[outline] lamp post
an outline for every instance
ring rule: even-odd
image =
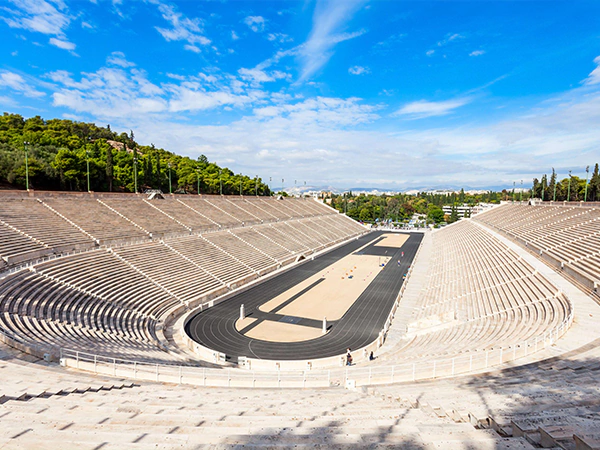
[[[29,191],[29,185],[28,166],[28,150],[27,145],[28,147],[29,143],[30,142],[24,141],[25,162],[26,168],[26,190]]]
[[[242,193],[242,175],[241,173],[239,174],[240,180],[240,196],[244,195]]]
[[[517,184],[513,181],[512,199],[513,204],[514,202],[515,188],[515,184]]]
[[[571,170],[569,170],[569,177],[568,188],[568,192],[567,201],[570,201],[570,192],[571,176]]]
[[[90,187],[90,180],[89,161],[89,150],[86,149],[86,154],[87,172],[87,184],[88,192],[91,192]]]
[[[220,194],[222,197],[223,193],[222,176],[222,169],[219,169],[219,173],[220,187]]]
[[[587,198],[588,184],[589,170],[589,166],[590,165],[586,166],[586,180],[585,189],[584,202],[587,202]]]
[[[201,170],[197,169],[197,194],[200,195],[200,171]]]
[[[284,186],[284,178],[282,178],[282,186],[281,191],[283,194]]]
[[[555,174],[554,178],[553,201],[554,203],[556,200],[556,193],[557,181],[557,177]],[[554,168],[552,168],[553,170],[553,174],[555,173],[554,170]]]
[[[134,192],[137,193],[137,157],[135,157],[133,158],[134,170]]]
[[[171,164],[169,161],[168,165],[169,173],[169,193],[172,194],[172,185],[171,168]]]
[[[259,195],[257,194],[258,190],[258,175],[256,175],[255,178],[255,196]]]

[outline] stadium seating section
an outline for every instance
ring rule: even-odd
[[[509,348],[555,327],[564,321],[571,311],[570,303],[563,294],[504,244],[476,225],[468,221],[461,221],[434,234],[430,267],[424,288],[418,301],[419,308],[413,313],[412,321],[421,329],[419,333],[409,334],[410,342],[399,351],[398,358],[407,359],[449,355],[498,348]],[[427,324],[440,324],[429,333]]]
[[[506,235],[526,247],[551,264],[558,267],[575,282],[597,294],[597,287],[600,282],[600,207],[586,207],[581,204],[567,205],[551,205],[545,204],[532,206],[519,204],[509,204],[477,216],[476,220]]]
[[[156,326],[161,317],[177,306],[195,307],[250,281],[318,251],[365,232],[362,226],[322,204],[306,199],[243,198],[175,196],[149,201],[144,196],[110,195],[94,197],[44,194],[34,197],[23,195],[10,195],[3,198],[0,214],[0,249],[2,277],[0,284],[0,326],[5,333],[32,347],[42,343],[49,348],[76,348],[126,358],[167,362],[175,358],[163,349],[156,335]]]

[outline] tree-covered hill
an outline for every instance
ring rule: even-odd
[[[192,193],[215,194],[224,194],[240,194],[240,188],[244,194],[271,195],[268,186],[257,179],[234,173],[211,162],[203,155],[196,160],[178,155],[153,145],[137,144],[133,131],[117,133],[111,130],[109,125],[100,128],[94,124],[60,119],[45,120],[38,116],[25,119],[21,115],[4,113],[0,118],[0,188],[23,189],[26,185],[26,151],[30,189],[87,191],[88,163],[90,190],[98,192],[134,192],[137,177],[137,192],[151,188],[169,192],[184,191]]]

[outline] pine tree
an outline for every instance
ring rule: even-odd
[[[160,155],[157,151],[156,156],[156,178],[155,176],[156,184],[158,189],[162,190],[162,185],[161,164]]]
[[[451,211],[450,219],[449,223],[453,223],[457,221],[458,221],[458,213],[455,205],[453,203]]]
[[[113,162],[112,147],[109,146],[106,152],[106,175],[108,180],[109,188],[109,192],[112,192],[112,186],[114,173],[113,172]]]
[[[553,200],[555,200],[555,194],[554,196],[555,191],[556,181],[556,173],[553,167],[552,169],[552,173],[548,187],[548,193],[549,197]]]

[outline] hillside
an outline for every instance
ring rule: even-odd
[[[26,119],[18,114],[5,113],[0,118],[0,189],[24,189],[26,185],[26,171],[25,156],[28,151],[29,189],[87,191],[88,162],[90,190],[98,192],[114,191],[119,192],[134,192],[137,178],[137,190],[160,189],[164,192],[170,192],[169,176],[171,180],[171,191],[210,194],[219,194],[222,190],[222,194],[240,194],[240,187],[244,194],[270,195],[269,187],[258,179],[234,173],[211,162],[203,155],[196,160],[151,145],[142,145],[136,141],[133,131],[119,133],[111,130],[110,125],[99,127],[94,124],[61,119],[45,120],[39,116]]]

